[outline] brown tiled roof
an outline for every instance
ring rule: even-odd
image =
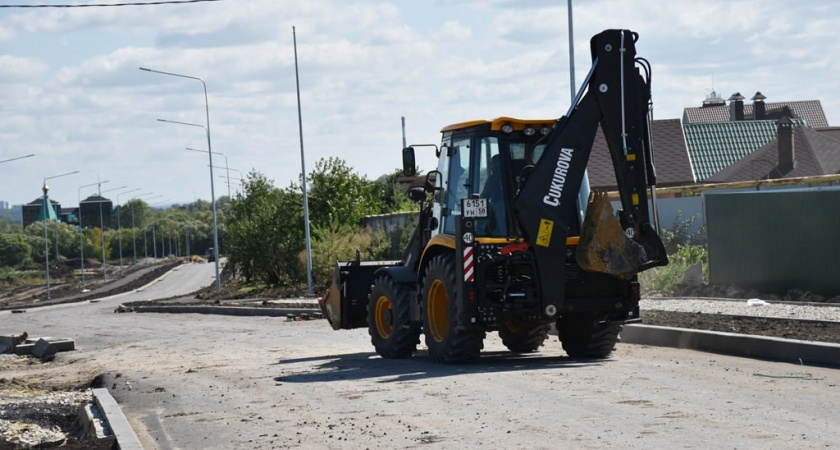
[[[778,173],[778,140],[773,141],[740,160],[727,167],[711,177],[706,181],[713,182],[727,182],[744,181],[768,178],[789,178],[815,176],[833,174],[840,174],[840,140],[808,127],[799,127],[794,129],[794,143],[795,167],[787,173]]]
[[[664,120],[653,120],[652,125],[652,140],[656,166],[658,186],[669,186],[693,184],[695,180],[692,171],[682,127],[679,119],[668,119]],[[616,189],[616,177],[609,151],[603,132],[599,127],[599,131],[596,135],[588,167],[587,166],[591,188],[611,190]]]
[[[780,102],[765,102],[765,107],[767,112],[768,118],[773,118],[772,116],[775,111],[780,111],[784,106],[788,106],[793,112],[795,117],[801,118],[805,120],[807,126],[816,128],[829,126],[823,109],[819,100],[808,100],[806,101]],[[723,122],[730,121],[730,106],[697,107],[684,108],[683,121],[686,123],[696,123]],[[746,119],[750,119],[754,116],[753,108],[753,104],[744,103],[744,114]]]

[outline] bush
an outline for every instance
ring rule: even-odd
[[[360,229],[345,225],[338,225],[334,223],[332,227],[314,227],[312,231],[313,286],[328,286],[332,279],[336,261],[355,260],[358,249],[362,260],[376,260],[383,259],[390,247],[389,241],[385,233],[367,228]],[[300,255],[305,264],[305,252]]]
[[[695,221],[697,220],[698,216],[692,216],[684,220],[681,211],[678,211],[674,223],[671,228],[662,229],[660,235],[667,252],[670,255],[677,252],[680,246],[695,245],[700,245],[705,246],[706,242],[706,231],[704,225],[692,232],[690,230]]]
[[[0,234],[0,266],[20,266],[32,262],[32,248],[22,234]]]
[[[669,256],[669,263],[667,266],[654,268],[639,274],[639,282],[644,291],[649,292],[655,292],[668,295],[674,294],[683,283],[685,271],[692,265],[698,262],[703,263],[703,268],[704,282],[708,280],[707,252],[705,247],[697,245],[687,245],[679,247],[675,253]]]
[[[687,219],[682,219],[682,215],[679,211],[675,223],[671,228],[661,230],[661,237],[669,257],[669,262],[667,266],[654,268],[639,274],[639,281],[642,288],[645,292],[655,292],[667,295],[673,295],[683,283],[685,271],[692,265],[700,261],[703,265],[703,274],[704,282],[708,282],[708,256],[705,244],[706,240],[705,227],[701,227],[693,232],[689,231],[697,216],[693,216]]]

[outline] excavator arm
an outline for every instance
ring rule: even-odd
[[[593,37],[590,42],[593,64],[588,77],[568,114],[557,121],[541,158],[517,195],[515,202],[515,215],[534,255],[543,296],[549,296],[561,303],[564,295],[565,267],[567,260],[566,240],[571,226],[579,220],[577,198],[598,127],[602,128],[610,151],[623,210],[615,217],[606,195],[597,193],[591,196],[575,255],[576,263],[584,270],[606,273],[624,279],[630,279],[642,270],[667,264],[667,257],[661,241],[650,222],[647,188],[656,184],[649,136],[648,115],[650,100],[650,72],[645,79],[637,68],[635,45],[638,35],[628,30],[607,30]]]

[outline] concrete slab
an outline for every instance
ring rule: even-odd
[[[38,358],[43,359],[52,356],[54,356],[57,351],[55,346],[48,341],[44,339],[39,339],[34,345],[32,349],[32,355]]]
[[[14,335],[0,336],[0,353],[12,353],[14,347],[25,342],[27,338],[27,334],[25,332],[19,335]]]
[[[99,439],[112,435],[112,433],[106,421],[105,417],[100,410],[95,404],[86,404],[80,407],[81,410],[79,415],[83,430],[84,436]]]
[[[32,354],[32,350],[36,344],[30,343],[28,344],[20,344],[14,347],[12,351],[15,355],[23,356]]]
[[[94,402],[104,416],[109,427],[116,438],[118,445],[121,450],[144,450],[137,436],[124,415],[119,405],[116,401],[105,388],[97,388],[92,390]]]

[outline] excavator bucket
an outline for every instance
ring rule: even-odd
[[[579,244],[576,250],[576,261],[583,270],[609,274],[622,279],[630,279],[639,272],[648,267],[648,259],[644,247],[627,237],[605,192],[592,192],[589,201],[581,233]]]

